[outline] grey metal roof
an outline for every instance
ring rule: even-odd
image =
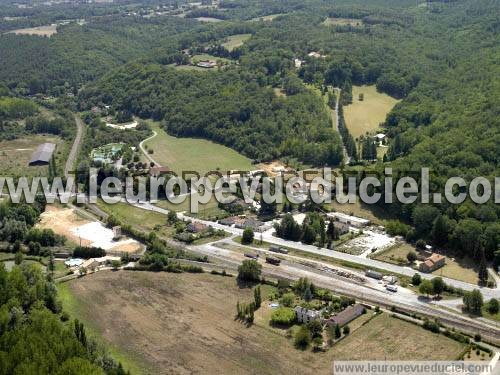
[[[38,147],[36,151],[34,152],[30,161],[30,164],[38,162],[49,162],[55,149],[56,145],[52,143],[45,143],[38,146]]]

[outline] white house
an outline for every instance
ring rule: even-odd
[[[301,67],[304,62],[305,61],[295,58],[294,60],[294,64],[295,68],[300,69],[298,68],[302,68]]]
[[[386,135],[382,133],[379,133],[375,135],[375,137],[377,140],[379,144],[379,145],[383,145],[384,141],[386,137]]]
[[[313,310],[309,310],[300,306],[296,306],[294,310],[296,315],[297,321],[300,323],[306,323],[306,324],[313,320],[318,319],[321,317],[320,311]]]

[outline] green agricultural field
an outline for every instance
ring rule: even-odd
[[[389,95],[377,92],[375,85],[372,86],[353,86],[352,90],[353,94],[353,103],[344,107],[344,115],[347,127],[354,138],[356,138],[369,132],[370,133],[376,132],[379,128],[380,123],[384,122],[387,115],[399,100],[390,97]],[[363,101],[359,101],[359,93],[364,95]]]
[[[0,175],[5,176],[22,176],[31,177],[48,175],[48,166],[27,166],[31,159],[32,155],[40,144],[49,142],[57,145],[55,153],[56,159],[56,163],[61,170],[64,169],[65,160],[67,153],[68,145],[60,138],[56,136],[34,135],[28,136],[8,141],[0,141]]]
[[[244,44],[244,42],[251,38],[252,34],[237,34],[228,37],[226,42],[222,43],[222,47],[223,45],[227,50],[231,51],[238,47],[239,47]]]
[[[152,123],[152,129],[158,133],[156,137],[145,143],[146,146],[154,152],[151,156],[159,163],[164,166],[168,166],[172,170],[177,173],[184,171],[196,171],[200,173],[205,173],[209,171],[248,170],[255,169],[250,159],[229,148],[207,140],[188,138],[177,138],[169,135],[156,123]]]

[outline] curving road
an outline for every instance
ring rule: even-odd
[[[72,171],[74,170],[74,166],[80,145],[83,139],[84,124],[79,115],[75,114],[74,115],[75,122],[77,126],[77,131],[76,136],[69,154],[66,163],[64,171],[64,176],[67,178]]]
[[[154,163],[156,166],[161,167],[161,164],[156,161],[147,151],[144,147],[144,143],[156,137],[157,136],[157,132],[153,130],[153,135],[147,138],[140,142],[139,147],[140,149],[148,160]]]

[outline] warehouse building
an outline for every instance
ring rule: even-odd
[[[29,163],[30,166],[36,166],[45,165],[49,164],[50,161],[54,152],[56,145],[52,143],[43,143],[45,144],[41,144],[33,154],[31,159]]]

